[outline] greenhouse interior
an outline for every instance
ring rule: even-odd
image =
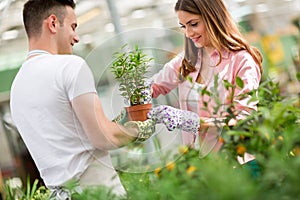
[[[192,148],[183,144],[181,128],[170,130],[162,124],[155,124],[155,133],[148,139],[140,143],[133,143],[117,148],[109,150],[113,166],[116,170],[128,195],[119,197],[113,194],[109,188],[88,188],[82,192],[72,194],[72,199],[300,199],[300,193],[300,23],[300,0],[223,0],[233,19],[237,23],[244,38],[259,50],[263,59],[262,63],[263,71],[257,93],[259,102],[257,111],[239,122],[234,127],[227,125],[210,130],[218,134],[223,143],[222,148],[217,154],[210,149]],[[147,76],[151,77],[163,69],[166,63],[184,50],[184,34],[174,9],[177,0],[76,0],[77,32],[80,41],[73,46],[73,54],[83,58],[90,68],[95,80],[96,89],[106,117],[112,121],[126,107],[126,103],[118,90],[118,83],[112,73],[111,67],[115,53],[125,46],[138,47],[153,59]],[[45,185],[40,173],[11,116],[10,102],[11,86],[28,53],[28,41],[22,18],[22,10],[26,0],[0,0],[0,170],[0,199],[48,199],[51,192]],[[154,105],[168,105],[179,109],[178,89],[151,100]],[[255,155],[255,165],[240,165],[236,158],[246,152]],[[74,187],[70,185],[72,192]]]

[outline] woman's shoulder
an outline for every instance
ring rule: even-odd
[[[232,58],[231,58],[233,65],[232,65],[237,71],[241,71],[241,70],[245,69],[249,70],[250,69],[258,72],[259,71],[259,66],[255,61],[251,54],[246,50],[238,50],[240,51],[231,52]]]
[[[184,57],[184,52],[181,52],[179,53],[168,62],[167,61],[166,65],[171,67],[172,68],[177,68],[182,65],[181,64],[181,63]]]
[[[233,56],[237,58],[244,59],[253,59],[250,53],[246,50],[240,50],[236,51],[232,51],[230,52],[231,56]]]

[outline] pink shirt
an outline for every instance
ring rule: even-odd
[[[213,74],[218,75],[218,85],[217,92],[222,103],[227,103],[230,96],[230,92],[226,90],[223,84],[223,80],[227,80],[230,84],[236,85],[235,81],[237,76],[243,80],[244,84],[244,88],[236,88],[233,95],[236,97],[241,94],[245,93],[258,88],[261,76],[260,68],[249,53],[245,50],[234,52],[222,51],[222,62],[217,66],[212,68]],[[154,82],[152,86],[154,99],[160,95],[160,94],[165,95],[178,86],[179,102],[180,108],[184,110],[188,110],[188,97],[201,67],[201,51],[199,51],[198,59],[195,67],[196,71],[189,74],[192,80],[192,83],[188,80],[181,82],[178,78],[179,66],[180,68],[183,57],[183,53],[179,54],[169,62],[165,64],[164,68],[153,77]],[[247,103],[250,97],[241,99],[234,98],[234,102],[236,103],[236,109],[242,112],[238,117],[242,118],[243,115],[248,114],[252,110],[256,110],[257,101],[255,102]],[[202,117],[213,117],[210,113],[200,108],[204,108],[203,102],[208,101],[209,97],[207,96],[201,97],[199,94],[198,106],[197,113]],[[183,140],[184,144],[193,144],[195,141],[195,136],[189,133],[183,133]],[[210,55],[211,63],[213,66],[217,64],[220,56],[216,50]],[[204,85],[208,87],[208,90],[214,87],[214,77],[211,81],[204,82]],[[215,102],[211,101],[208,106],[209,110],[213,109]]]

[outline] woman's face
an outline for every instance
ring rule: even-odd
[[[185,35],[193,41],[196,47],[200,48],[201,47],[210,47],[211,45],[210,40],[209,40],[206,27],[202,18],[200,15],[194,14],[184,11],[177,11],[177,12],[179,23],[184,31]]]

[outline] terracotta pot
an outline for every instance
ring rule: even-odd
[[[145,104],[137,105],[126,107],[126,112],[127,110],[128,117],[130,121],[143,121],[147,120],[147,113],[151,110],[152,106],[151,102],[150,104]]]

